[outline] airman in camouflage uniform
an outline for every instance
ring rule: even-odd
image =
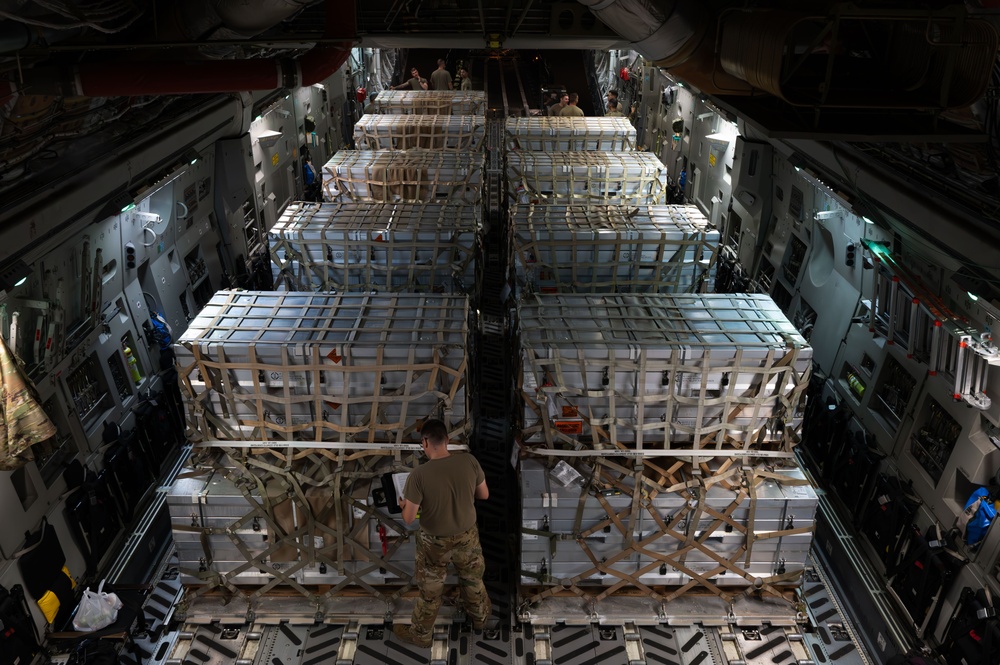
[[[410,474],[404,489],[405,498],[400,500],[404,521],[408,524],[415,520],[419,508],[421,524],[417,537],[415,567],[420,593],[413,611],[410,626],[396,624],[393,631],[400,640],[422,647],[429,647],[432,642],[433,628],[442,600],[448,562],[454,564],[459,578],[461,600],[475,630],[483,629],[493,610],[482,580],[485,566],[476,523],[474,499],[486,500],[489,494],[482,469],[473,455],[464,453],[451,454],[447,449],[448,435],[446,426],[439,420],[428,420],[422,427],[422,446],[429,460]]]

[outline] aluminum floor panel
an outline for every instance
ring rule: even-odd
[[[435,626],[434,643],[429,651],[400,641],[392,632],[391,626],[380,624],[361,625],[353,660],[353,665],[383,665],[387,663],[397,663],[401,665],[414,665],[430,663],[442,663],[454,662],[453,652],[457,652],[457,645],[452,644],[451,633],[443,634],[437,631],[441,626]]]
[[[645,657],[645,661],[650,665],[678,665],[681,658],[680,646],[677,641],[677,634],[675,630],[667,626],[644,626],[639,628],[640,640]]]
[[[282,623],[277,626],[264,632],[259,641],[256,653],[253,659],[253,665],[290,665],[301,662],[303,653],[303,648],[310,630],[310,626],[300,626]]]
[[[249,634],[242,626],[237,628],[222,627],[216,624],[207,624],[196,627],[193,631],[181,631],[170,658],[165,661],[169,665],[234,665],[248,647]]]
[[[306,641],[301,653],[300,665],[310,665],[331,664],[336,662],[343,641],[344,625],[337,625],[326,624],[309,627]]]
[[[679,626],[674,629],[676,642],[679,647],[678,658],[680,665],[719,665],[723,662],[718,653],[713,634],[711,630],[698,626]]]
[[[595,665],[599,663],[622,663],[627,662],[626,650],[621,631],[613,627],[604,629],[600,627],[559,625],[551,628],[551,640],[554,663],[572,663],[576,665]]]
[[[182,593],[182,585],[177,567],[178,561],[174,552],[168,557],[156,584],[142,605],[142,611],[147,624],[145,633],[134,636],[135,649],[143,665],[159,665],[165,661],[172,649],[177,637],[177,632],[169,629],[169,623],[173,616],[174,608]],[[135,655],[128,649],[123,649],[120,661],[123,665],[136,665]]]
[[[857,645],[852,624],[843,614],[842,607],[813,563],[811,568],[807,569],[805,576],[805,582],[799,593],[806,605],[815,631],[803,633],[803,638],[811,656],[817,665],[869,665],[873,662]]]
[[[803,660],[796,657],[788,633],[780,627],[774,626],[766,626],[759,629],[743,630],[738,630],[729,635],[747,665],[780,665],[784,663],[790,664]],[[799,637],[797,630],[794,636]]]
[[[469,662],[479,665],[505,665],[513,662],[513,656],[517,647],[516,642],[520,637],[520,633],[512,634],[509,627],[504,626],[500,630],[488,631],[481,635],[474,635],[474,639],[470,638],[468,643],[469,651]],[[460,644],[459,651],[459,662],[463,662],[465,652]]]

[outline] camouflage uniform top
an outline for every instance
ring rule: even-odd
[[[2,381],[2,409],[0,409],[0,470],[12,470],[21,467],[33,458],[30,447],[55,435],[56,427],[48,417],[39,403],[32,386],[22,374],[15,358],[10,352],[2,339],[0,339],[0,377]]]
[[[474,455],[466,453],[453,453],[446,457],[428,460],[410,474],[404,489],[405,499],[420,506],[420,529],[433,536],[440,537],[452,536],[466,532],[477,524],[474,503],[476,486],[485,481],[484,472]]]

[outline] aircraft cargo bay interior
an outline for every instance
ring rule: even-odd
[[[991,334],[1000,321],[1000,4],[987,0],[760,2],[672,0],[214,0],[69,2],[0,0],[0,433],[0,665],[320,665],[418,664],[607,665],[1000,665],[1000,418],[1000,352]]]

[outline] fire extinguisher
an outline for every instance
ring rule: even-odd
[[[388,553],[388,543],[387,530],[385,526],[380,523],[377,530],[381,545],[382,556],[386,557]]]
[[[357,102],[362,104],[365,102],[367,95],[367,91],[365,87],[362,86],[357,88],[356,94]]]

